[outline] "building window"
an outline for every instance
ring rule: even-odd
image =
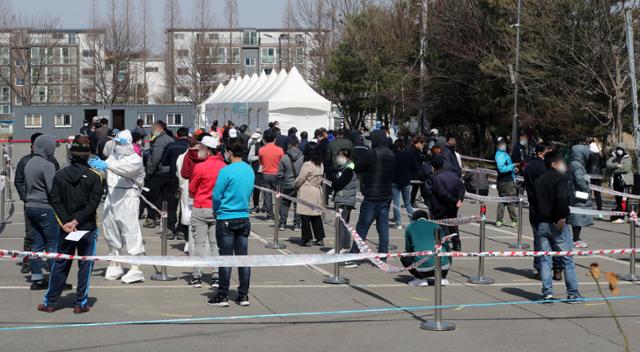
[[[138,119],[144,120],[143,121],[143,126],[146,127],[150,127],[155,121],[155,114],[153,113],[138,113]]]
[[[301,34],[295,34],[294,39],[296,44],[299,45],[304,45],[304,36]]]
[[[9,65],[10,61],[10,48],[8,47],[0,47],[0,65]]]
[[[1,113],[4,114],[11,114],[11,105],[1,105],[0,108]]]
[[[159,72],[159,68],[158,67],[150,66],[145,68],[145,72],[150,73],[155,73]]]
[[[255,60],[256,59],[252,57],[248,57],[246,58],[245,59],[245,66],[250,67],[255,67],[256,63]]]
[[[48,52],[47,48],[37,47],[33,47],[30,52],[31,56],[31,64],[36,65],[48,64]]]
[[[24,86],[24,79],[21,77],[17,77],[15,78],[16,86]]]
[[[86,68],[82,69],[82,75],[85,76],[94,76],[95,74],[95,70],[93,69]]]
[[[72,127],[72,115],[69,113],[65,113],[63,114],[55,114],[54,117],[54,127],[61,128],[68,128]]]
[[[25,128],[41,128],[42,126],[42,115],[40,114],[25,114]]]
[[[271,64],[275,63],[276,52],[276,48],[262,48],[261,51],[261,63],[264,64]]]
[[[177,56],[183,58],[185,58],[189,56],[189,50],[185,49],[180,49],[182,50],[177,50]]]
[[[232,48],[232,55],[231,59],[233,64],[240,64],[240,48]]]
[[[16,58],[15,62],[15,66],[18,67],[22,67],[22,59],[18,58]]]
[[[166,122],[168,126],[182,126],[183,124],[183,117],[182,113],[168,113],[166,116]]]
[[[58,48],[59,61],[56,61],[62,64],[68,65],[71,64],[76,64],[76,48],[70,47],[65,47],[61,48]]]
[[[304,62],[304,58],[305,54],[304,52],[304,48],[296,48],[295,61],[296,64],[303,64]]]
[[[188,68],[177,68],[177,74],[180,75],[189,75],[189,71]]]
[[[257,45],[258,43],[258,36],[256,31],[246,31],[244,32],[243,33],[243,45]]]
[[[39,86],[35,88],[33,98],[33,102],[38,103],[42,103],[47,102],[47,87],[41,86]]]
[[[5,86],[0,88],[0,102],[6,103],[10,103],[11,99],[10,91],[10,87]]]
[[[58,40],[64,39],[64,35],[66,34],[62,33],[53,33],[52,35],[53,39]]]
[[[208,39],[213,40],[219,40],[219,34],[217,33],[209,33],[208,35]]]
[[[174,35],[174,39],[179,40],[181,40],[185,38],[184,33],[175,33]]]
[[[95,54],[93,50],[82,50],[82,57],[87,58],[93,57]]]
[[[226,48],[216,48],[218,49],[214,49],[218,52],[216,53],[214,62],[217,64],[223,64],[227,62],[226,55],[227,57],[226,52],[227,54]]]
[[[68,36],[68,43],[71,44],[76,44],[77,42],[77,34],[75,33],[69,33]]]

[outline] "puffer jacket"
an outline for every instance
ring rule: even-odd
[[[621,142],[615,147],[621,149],[625,152],[623,156],[616,155],[614,150],[614,155],[607,160],[606,165],[607,170],[612,173],[613,183],[615,183],[616,178],[624,180],[626,186],[634,186],[634,177],[633,172],[632,161],[627,151],[627,147],[626,143]]]
[[[590,154],[591,153],[587,145],[579,144],[571,147],[570,175],[572,190],[570,197],[571,202],[571,206],[588,209],[591,209],[591,202],[590,179],[588,173],[587,175],[586,167]],[[592,216],[588,215],[574,214],[570,214],[570,224],[573,226],[589,226],[593,224]],[[578,195],[586,196],[586,200],[584,197],[579,197]]]
[[[283,189],[289,190],[294,188],[296,178],[300,173],[301,168],[304,161],[303,153],[296,147],[290,147],[280,161],[278,169],[278,178],[280,181]]]
[[[354,171],[355,165],[352,161],[348,161],[345,165],[339,167],[335,181],[333,181],[334,197],[334,202],[336,206],[351,206],[355,208],[358,184],[358,179]]]
[[[371,132],[370,137],[372,144],[372,149],[360,160],[356,161],[356,166],[355,170],[359,177],[361,182],[361,189],[365,199],[371,201],[389,201],[392,197],[392,182],[395,164],[395,157],[392,151],[386,145],[386,133],[381,130],[375,130]]]

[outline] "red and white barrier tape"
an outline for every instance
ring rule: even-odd
[[[591,190],[599,192],[616,196],[620,196],[625,198],[636,199],[640,199],[640,195],[637,195],[625,193],[609,189],[599,186],[591,184],[590,186]]]

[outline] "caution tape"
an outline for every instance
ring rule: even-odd
[[[605,211],[589,209],[569,206],[571,214],[580,215],[603,216],[615,217],[616,216],[621,216],[623,217],[629,215],[627,212],[619,211]]]
[[[609,189],[599,186],[591,184],[590,186],[591,190],[599,192],[616,196],[620,196],[624,198],[636,199],[640,199],[640,195],[637,195],[625,193]]]
[[[617,255],[622,255],[636,253],[640,252],[640,248],[625,248],[621,249],[606,249],[584,250],[558,251],[496,251],[474,252],[445,252],[436,254],[440,256],[463,257],[528,257],[551,256],[594,256]]]
[[[465,193],[465,198],[467,198],[477,200],[484,202],[497,203],[515,203],[519,202],[521,198],[516,196],[497,197],[495,196],[485,196],[472,193],[468,192]]]
[[[478,161],[482,162],[491,163],[495,163],[495,161],[493,160],[486,159],[475,157],[463,155],[461,155],[461,159],[466,160]]]

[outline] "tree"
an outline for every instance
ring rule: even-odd
[[[231,75],[233,72],[233,63],[235,59],[233,51],[233,32],[238,26],[238,13],[237,0],[225,0],[225,23],[227,27],[229,36],[228,40],[227,55],[227,74]]]
[[[172,31],[181,25],[181,19],[180,8],[177,0],[166,0],[164,11],[164,22],[166,25],[166,30],[171,36],[167,38],[167,43],[165,55],[165,80],[168,86],[167,93],[167,97],[164,98],[163,101],[171,103],[175,102],[176,79],[175,52],[173,33]]]

